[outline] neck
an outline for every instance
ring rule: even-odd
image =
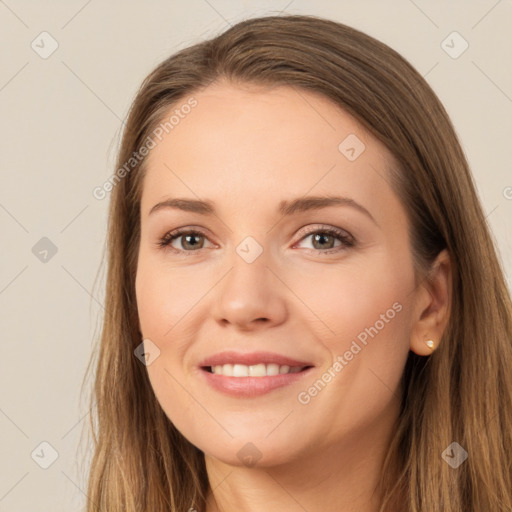
[[[384,418],[380,416],[377,421],[346,436],[336,445],[313,450],[280,466],[260,467],[231,466],[206,455],[205,460],[211,490],[208,496],[206,512],[281,512],[285,510],[289,512],[379,512],[382,497],[377,489],[382,470],[382,465],[393,434],[398,411],[398,403]]]

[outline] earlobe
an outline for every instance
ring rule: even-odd
[[[429,272],[416,291],[416,304],[411,332],[410,349],[417,355],[428,356],[438,347],[449,320],[451,308],[452,286],[452,268],[450,256],[446,248],[438,254]]]
[[[431,355],[438,345],[437,341],[431,338],[425,338],[419,341],[412,336],[411,341],[410,349],[418,355],[425,356]]]

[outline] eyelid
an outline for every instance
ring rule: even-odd
[[[298,232],[299,239],[296,241],[301,241],[305,237],[318,232],[330,232],[345,236],[347,238],[355,241],[354,237],[347,231],[341,228],[334,226],[326,224],[310,224],[300,229]]]

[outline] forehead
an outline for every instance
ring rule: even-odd
[[[374,194],[387,185],[387,169],[391,156],[383,144],[371,135],[360,123],[330,100],[317,93],[289,86],[263,87],[249,84],[239,85],[219,83],[186,97],[171,107],[164,121],[192,97],[197,102],[195,107],[187,110],[151,151],[147,158],[147,173],[144,180],[142,200],[144,209],[150,208],[149,202],[154,202],[168,195],[192,196],[229,199],[240,207],[250,208],[252,201],[275,197],[275,203],[287,196],[303,195],[308,193],[343,192],[351,190],[356,195]]]
[[[237,85],[221,82],[183,99],[168,109],[170,114],[193,97],[198,104],[179,120],[174,116],[175,120],[180,122],[169,129],[169,142],[181,143],[181,147],[193,138],[205,149],[229,150],[229,154],[236,155],[238,150],[243,150],[245,155],[250,146],[255,149],[260,149],[260,159],[272,151],[282,156],[288,148],[294,150],[290,157],[299,152],[303,155],[316,153],[323,151],[338,154],[338,145],[345,136],[351,133],[368,142],[372,137],[358,121],[329,99],[315,92],[289,86],[265,87],[252,84]],[[308,145],[301,145],[305,141],[309,141]],[[380,145],[376,139],[372,143]]]

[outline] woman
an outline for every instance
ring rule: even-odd
[[[353,28],[311,16],[273,16],[242,21],[216,38],[185,49],[161,63],[144,81],[132,105],[112,182],[108,247],[107,302],[94,390],[97,407],[96,442],[89,483],[88,511],[275,511],[412,511],[475,512],[512,510],[512,304],[464,154],[444,108],[421,76],[394,50]]]

